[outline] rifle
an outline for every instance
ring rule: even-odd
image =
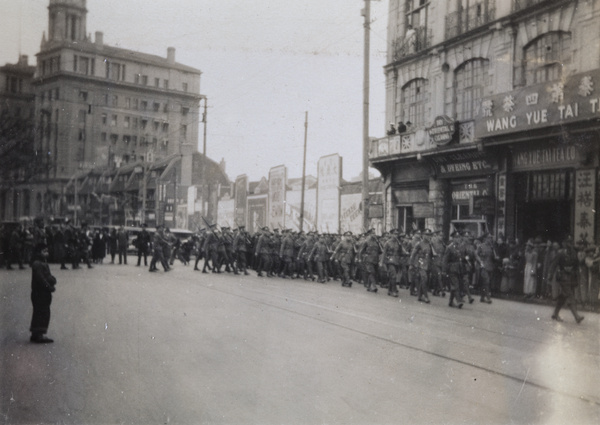
[[[208,222],[204,217],[205,216],[201,216],[203,220],[208,227],[216,238],[218,239],[218,235],[216,233],[212,228],[210,224]]]

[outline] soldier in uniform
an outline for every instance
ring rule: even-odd
[[[573,245],[572,241],[569,237],[563,244],[563,247],[559,251],[551,269],[551,275],[556,274],[556,278],[560,286],[560,292],[557,298],[555,309],[551,318],[559,322],[563,321],[559,315],[560,311],[565,304],[569,307],[578,325],[585,317],[578,314],[576,307],[576,302],[574,296],[574,290],[578,285],[578,279],[577,272],[578,264],[577,255]]]
[[[153,237],[153,256],[150,264],[149,271],[154,272],[158,271],[156,263],[160,262],[165,272],[170,271],[168,264],[164,256],[164,246],[168,243],[165,237],[164,233],[163,226],[158,226],[155,233]]]
[[[432,247],[437,256],[433,257],[431,265],[430,278],[433,295],[437,296],[446,297],[442,268],[443,256],[446,248],[440,231],[435,231],[431,241]]]
[[[482,243],[478,247],[475,253],[475,257],[480,266],[480,288],[481,290],[480,301],[491,304],[491,284],[495,269],[495,265],[498,258],[494,250],[492,235],[484,235],[480,238]]]
[[[418,266],[417,259],[411,255],[407,260],[407,274],[410,292],[410,296],[418,296]],[[416,231],[413,235],[410,241],[410,250],[411,254],[416,246],[420,244],[422,240],[422,236],[420,231]]]
[[[417,244],[414,247],[410,257],[411,263],[415,269],[416,284],[418,293],[418,300],[426,303],[430,303],[428,296],[429,273],[431,268],[431,263],[433,258],[436,254],[432,247],[431,240],[432,232],[430,229],[426,229],[423,233],[423,239]]]
[[[298,256],[298,260],[302,262],[303,266],[303,276],[305,280],[315,280],[313,272],[313,264],[309,257],[310,252],[311,252],[315,242],[314,237],[314,232],[308,232],[305,240],[300,249]]]
[[[455,231],[451,236],[450,244],[445,248],[442,264],[442,271],[447,279],[450,290],[449,307],[455,307],[462,308],[464,303],[460,291],[460,284],[461,274],[462,258],[460,248],[460,235]]]
[[[283,264],[283,268],[281,273],[279,276],[283,278],[294,278],[293,273],[294,275],[293,264],[295,251],[294,247],[295,243],[290,229],[286,229],[282,231],[284,234],[279,251],[279,255],[282,260]]]
[[[257,271],[257,276],[261,277],[263,276],[262,272],[263,270],[267,272],[267,277],[272,277],[271,270],[271,250],[272,242],[270,233],[270,229],[267,227],[263,227],[262,233],[258,239],[255,251],[255,257],[258,258]]]
[[[353,264],[356,251],[352,236],[352,232],[348,231],[343,234],[344,238],[337,246],[332,257],[337,258],[342,269],[342,281],[341,285],[344,287],[351,287],[352,285],[351,275],[352,271],[352,264]]]
[[[360,259],[363,263],[367,287],[368,292],[377,292],[377,280],[379,257],[382,251],[379,243],[373,229],[370,229],[367,233],[364,243],[361,246],[359,252],[359,256],[365,255]]]
[[[120,226],[117,232],[117,248],[118,252],[119,264],[123,264],[127,265],[127,251],[129,244],[129,236],[127,232],[122,225]]]
[[[278,228],[275,228],[271,234],[271,275],[275,276],[281,274],[282,264],[282,260],[280,256],[281,240],[281,236]]]
[[[460,248],[462,261],[461,272],[462,273],[460,282],[461,286],[461,295],[467,295],[469,304],[473,303],[474,299],[471,295],[470,286],[474,269],[473,265],[474,253],[473,242],[472,244],[473,238],[469,232],[464,232],[461,238]]]
[[[398,289],[398,285],[400,281],[401,273],[401,257],[406,254],[403,246],[398,236],[398,230],[393,228],[390,232],[390,236],[383,246],[383,250],[381,264],[386,266],[388,274],[388,295],[395,297],[399,297]]]
[[[20,269],[24,269],[23,261],[24,243],[24,228],[22,224],[19,224],[12,232],[10,236],[9,250],[10,254],[8,257],[7,270],[12,270],[11,263],[17,263]]]
[[[321,235],[316,241],[313,247],[308,256],[308,261],[312,260],[316,263],[319,283],[326,283],[329,279],[326,275],[326,268],[325,264],[328,259],[328,250],[327,246],[325,242],[325,235]]]
[[[218,253],[219,237],[216,230],[216,226],[217,225],[213,224],[209,226],[203,246],[203,250],[205,259],[203,268],[202,273],[208,273],[206,269],[209,267],[209,269],[216,273],[218,262]],[[208,266],[209,261],[211,261],[211,267]]]
[[[225,265],[225,271],[228,272],[234,271],[233,272],[238,275],[237,271],[234,260],[235,260],[233,248],[233,235],[229,227],[221,227],[222,233],[221,232],[222,241],[222,249],[220,250],[222,259],[222,261]]]
[[[250,247],[250,240],[244,226],[239,226],[238,230],[235,235],[233,242],[233,249],[236,256],[237,264],[237,270],[244,273],[244,275],[248,275],[247,266],[247,254]]]

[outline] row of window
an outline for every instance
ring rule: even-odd
[[[74,55],[71,71],[83,75],[96,76],[96,61],[94,57],[90,57],[79,55]],[[104,77],[109,80],[125,82],[127,74],[127,68],[125,64],[113,61],[114,60],[104,59],[105,68]],[[40,67],[41,75],[44,76],[53,74],[59,72],[61,68],[61,56],[56,56],[41,61]],[[137,73],[132,75],[134,84],[149,86],[151,83],[149,76]],[[154,88],[161,88],[167,90],[170,88],[170,80],[156,77],[152,80]],[[181,89],[184,92],[188,92],[189,86],[187,82],[182,82]]]
[[[571,34],[562,32],[553,32],[540,37],[525,47],[524,52],[524,76],[526,85],[536,84],[561,79],[563,67],[571,62]],[[455,118],[460,121],[472,119],[480,105],[481,100],[490,84],[489,59],[476,58],[468,61],[455,70],[454,77],[454,90]],[[430,100],[429,79],[418,78],[408,82],[401,90],[402,120],[417,126],[423,125],[431,120],[426,107]]]

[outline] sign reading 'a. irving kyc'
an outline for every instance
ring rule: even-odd
[[[475,137],[481,138],[582,121],[594,118],[600,118],[600,99],[598,87],[600,87],[600,69],[568,77],[564,80],[532,85],[519,90],[500,94],[485,98],[475,112]]]

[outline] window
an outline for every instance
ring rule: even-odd
[[[100,138],[101,142],[105,143],[107,140],[107,134],[106,132],[102,132]]]
[[[106,69],[106,78],[111,80],[118,81],[123,81],[125,78],[125,65],[114,62],[105,59]]]
[[[551,32],[537,38],[527,45],[524,50],[524,63],[525,81],[527,85],[546,82],[560,79],[562,76],[562,70],[564,66],[571,63],[571,34],[563,32]]]
[[[133,129],[137,129],[138,127],[138,118],[133,118],[132,123],[132,127]]]
[[[167,133],[169,128],[169,124],[167,123],[163,123],[162,126],[162,131],[165,133]]]
[[[153,103],[153,108],[154,112],[159,112],[160,108],[160,103],[156,102]]]
[[[140,124],[141,122],[141,127],[144,131],[145,130],[147,126],[148,120],[144,118],[142,118]]]
[[[55,88],[55,99],[58,100],[59,100],[59,88],[57,88],[59,87]]]
[[[530,181],[529,186],[530,190],[529,195],[529,200],[535,201],[550,200],[559,200],[566,199],[568,194],[567,185],[567,173],[563,171],[551,171],[553,172],[537,173],[533,173],[528,176]]]
[[[414,79],[402,88],[402,120],[405,124],[411,122],[413,126],[423,126],[427,121],[425,106],[428,99],[427,89],[428,87],[428,80],[424,79]]]
[[[112,115],[111,118],[111,126],[113,127],[117,125],[118,117],[117,115]]]
[[[130,128],[131,122],[131,118],[127,116],[128,117],[124,117],[124,127],[126,128]]]
[[[183,116],[187,116],[190,110],[188,107],[182,107],[181,111]]]
[[[458,68],[455,73],[455,87],[456,117],[459,121],[472,119],[479,103],[484,95],[484,90],[489,84],[489,61],[484,59],[474,59],[465,63]]]
[[[131,141],[131,136],[127,135],[123,135],[123,143],[128,146]]]
[[[89,92],[80,90],[79,92],[78,99],[83,102],[87,102],[88,98],[88,93]],[[51,91],[50,93],[52,93]]]
[[[73,61],[73,71],[80,74],[87,75],[94,75],[95,71],[95,58],[88,58],[83,56],[79,56],[75,55]]]
[[[169,81],[170,80],[166,79],[165,78],[164,83],[163,85],[164,89],[168,89],[169,87]]]
[[[182,90],[185,92],[189,91],[188,90],[188,83],[184,83],[186,82],[182,83]]]
[[[158,121],[153,121],[153,129],[156,133],[158,131],[160,124]]]
[[[133,101],[132,105],[133,105],[132,109],[137,110],[139,109],[139,99],[135,98],[137,99],[133,99]]]
[[[116,134],[111,134],[110,136],[110,140],[113,145],[116,145],[118,140],[118,135]]]
[[[114,107],[118,107],[118,97],[117,95],[113,95],[112,98],[112,106]]]
[[[141,78],[142,85],[148,85],[148,76],[144,75],[142,75]]]
[[[131,107],[131,98],[127,97],[126,99],[125,97],[125,107],[128,109],[132,108]]]
[[[160,87],[160,78],[155,78],[155,87],[158,87],[156,88]]]
[[[135,136],[132,136],[131,141],[133,145],[133,146],[137,146],[138,142],[138,137],[134,135]]]
[[[181,125],[180,131],[182,139],[187,139],[187,125]]]
[[[397,228],[402,230],[404,232],[411,232],[414,230],[425,230],[425,219],[421,218],[414,218],[413,213],[413,206],[398,206],[398,222]]]
[[[136,73],[134,76],[134,82],[135,84],[139,84],[140,83],[140,79],[141,75]]]
[[[142,101],[141,102],[141,109],[142,111],[146,111],[148,107],[148,102],[144,100]]]
[[[104,112],[101,116],[101,120],[103,125],[107,125],[107,114],[105,113]]]

